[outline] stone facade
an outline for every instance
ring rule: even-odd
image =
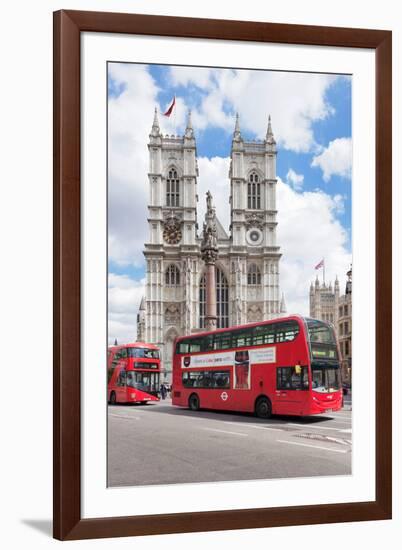
[[[342,359],[341,364],[343,381],[351,383],[352,363],[352,267],[347,274],[348,279],[346,285],[345,294],[339,299],[338,322],[338,335],[341,354]]]
[[[351,382],[352,362],[352,267],[347,274],[347,281],[344,295],[340,295],[339,282],[337,277],[333,289],[331,282],[329,285],[321,284],[316,277],[315,284],[311,283],[310,290],[310,317],[332,323],[336,331],[339,342],[341,357],[342,380],[345,382]]]
[[[170,377],[173,342],[177,336],[203,330],[205,326],[205,264],[201,257],[202,232],[198,229],[197,210],[198,197],[197,190],[198,169],[195,137],[189,113],[184,136],[163,136],[160,131],[156,110],[148,145],[150,161],[149,179],[150,195],[148,210],[149,238],[145,245],[144,254],[146,261],[146,290],[137,317],[137,340],[155,343],[162,348],[162,357],[168,381]],[[216,262],[217,314],[218,328],[278,317],[285,312],[284,300],[280,293],[279,272],[280,249],[276,242],[276,153],[276,145],[269,119],[265,141],[259,142],[243,141],[237,116],[232,143],[229,176],[230,196],[229,203],[231,224],[227,232],[216,217],[218,257]]]
[[[340,291],[338,277],[335,281],[334,287],[332,287],[332,283],[327,284],[323,282],[322,285],[319,281],[317,276],[316,279],[315,284],[311,283],[310,290],[310,317],[328,322],[333,324],[336,329],[338,325],[338,311]]]

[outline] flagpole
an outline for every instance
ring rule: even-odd
[[[325,286],[325,258],[323,258],[323,286]]]
[[[176,106],[175,104],[174,111],[174,130],[175,136],[178,132],[177,133],[176,121]],[[175,97],[174,95],[174,99],[176,99]]]

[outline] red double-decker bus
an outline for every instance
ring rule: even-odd
[[[149,401],[159,401],[160,375],[161,365],[159,349],[156,345],[139,342],[134,343],[109,347],[108,352],[108,401],[110,404],[123,403],[145,403]]]
[[[294,315],[288,317],[176,338],[173,362],[173,405],[187,407],[195,411],[201,408],[249,412],[254,412],[259,418],[269,418],[271,414],[294,415],[302,416],[337,411],[342,407],[342,390],[338,346],[334,330],[330,324],[317,320]]]

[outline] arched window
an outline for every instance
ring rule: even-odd
[[[222,271],[218,268],[216,268],[216,292],[217,314],[217,328],[224,328],[229,326],[229,291],[227,279]],[[204,273],[200,281],[199,296],[199,308],[200,313],[199,318],[199,324],[200,328],[205,328],[206,300],[206,277]]]
[[[261,186],[258,174],[254,172],[252,172],[249,177],[248,186],[248,209],[261,209]]]
[[[247,275],[247,284],[250,285],[260,285],[261,283],[261,274],[260,270],[256,264],[251,264],[249,267]]]
[[[167,179],[166,180],[166,202],[167,206],[174,207],[179,206],[179,184],[180,184],[177,172],[174,168],[169,170]]]
[[[179,286],[180,284],[180,273],[178,267],[172,264],[170,264],[165,273],[165,282],[166,286]]]

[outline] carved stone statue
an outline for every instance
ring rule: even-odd
[[[212,201],[212,195],[210,191],[208,190],[206,194],[207,198],[206,203],[207,201],[207,213],[211,212],[213,210]]]
[[[203,238],[201,246],[201,251],[202,257],[206,263],[216,262],[217,257],[218,253],[217,238],[217,233],[215,217],[215,210],[212,204],[212,195],[209,190],[206,194],[207,198],[207,211],[205,217],[205,221],[203,225]]]

